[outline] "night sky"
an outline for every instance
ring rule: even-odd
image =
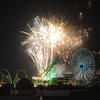
[[[55,14],[56,16],[65,17],[65,19],[71,21],[69,22],[77,26],[81,24],[87,28],[88,26],[91,27],[92,31],[89,38],[88,47],[91,51],[95,51],[98,57],[95,57],[97,66],[100,67],[99,65],[100,63],[100,54],[98,55],[99,50],[100,52],[100,10],[99,8],[100,4],[99,0],[44,0],[46,1],[42,0],[13,0],[13,2],[9,0],[8,1],[2,2],[0,2],[0,25],[1,25],[0,30],[0,69],[5,68],[6,68],[10,71],[12,75],[15,75],[18,69],[25,69],[30,75],[34,74],[34,70],[32,66],[33,63],[29,55],[25,52],[25,48],[21,46],[21,42],[25,39],[26,35],[22,34],[21,31],[27,31],[28,29],[26,24],[31,21],[34,17],[45,15],[43,16],[48,16],[49,12],[51,14]],[[82,12],[83,14],[83,18],[81,22],[79,20],[79,13]]]

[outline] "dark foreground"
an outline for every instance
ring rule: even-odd
[[[32,91],[30,92],[26,90],[18,91],[17,90],[17,94],[10,94],[12,93],[8,94],[0,94],[0,100],[74,100],[78,99],[79,100],[84,100],[82,99],[87,100],[87,99],[90,100],[88,99],[96,100],[100,100],[100,89],[98,88],[94,89],[96,88],[92,89],[72,89],[64,90],[66,89],[62,90],[47,90],[45,89],[41,90],[37,90],[37,93],[36,94],[32,93]]]

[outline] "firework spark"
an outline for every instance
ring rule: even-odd
[[[36,17],[34,20],[34,26],[32,27],[28,24],[29,29],[30,27],[31,32],[27,33],[28,32],[22,32],[25,33],[27,36],[28,34],[28,39],[22,42],[22,45],[28,45],[27,50],[27,51],[31,57],[35,64],[37,68],[39,76],[40,75],[45,71],[43,70],[45,70],[52,65],[54,58],[55,60],[56,54],[60,56],[61,55],[65,52],[66,49],[66,57],[68,57],[68,56],[73,50],[81,45],[82,45],[82,36],[71,27],[65,24],[64,23],[61,19],[61,21],[55,18],[42,18]]]

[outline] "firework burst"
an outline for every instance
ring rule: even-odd
[[[67,59],[69,54],[76,48],[82,45],[82,36],[78,33],[80,32],[76,32],[74,28],[73,28],[69,25],[64,24],[64,21],[60,20],[56,18],[42,18],[36,17],[34,20],[34,24],[35,25],[31,26],[28,24],[29,29],[30,27],[30,31],[29,33],[22,31],[24,33],[28,35],[28,39],[22,42],[22,45],[27,45],[27,51],[31,57],[34,63],[35,64],[38,71],[38,74],[41,75],[47,68],[51,66],[57,54],[58,55],[60,56],[64,54],[65,58]],[[66,52],[66,55],[65,54]]]

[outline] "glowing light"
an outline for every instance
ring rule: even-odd
[[[36,66],[39,75],[43,75],[43,73],[48,67],[52,66],[52,64],[57,54],[60,58],[65,51],[67,52],[66,55],[67,58],[69,54],[73,52],[72,51],[81,45],[82,45],[83,41],[82,42],[82,37],[79,32],[76,31],[73,27],[69,25],[66,26],[66,22],[65,25],[63,21],[58,19],[54,17],[48,18],[42,18],[36,17],[34,20],[34,26],[31,27],[29,24],[27,24],[31,31],[30,33],[21,31],[24,33],[27,35],[28,35],[28,39],[22,42],[22,45],[27,45],[27,51],[31,57],[33,61]]]

